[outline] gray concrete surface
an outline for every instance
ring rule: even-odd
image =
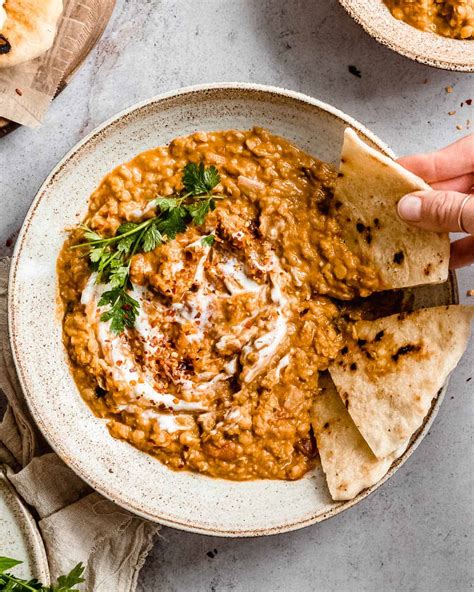
[[[308,93],[343,109],[370,127],[399,154],[437,148],[466,134],[466,119],[474,120],[472,108],[459,105],[474,93],[474,76],[435,70],[406,60],[375,43],[348,17],[335,0],[120,0],[104,37],[66,91],[53,103],[40,130],[21,129],[0,142],[0,252],[7,251],[6,240],[18,229],[37,188],[53,166],[86,133],[119,110],[148,96],[189,84],[220,81],[250,81],[273,84]],[[474,358],[472,345],[452,378],[447,398],[428,436],[405,466],[379,491],[353,509],[326,522],[298,532],[263,539],[229,540],[205,537],[164,528],[140,575],[139,592],[300,592],[405,591],[458,592],[470,590],[473,584],[473,531],[472,408]],[[460,271],[461,294],[474,285],[473,267]],[[349,73],[348,66],[353,64],[361,71],[361,79]]]

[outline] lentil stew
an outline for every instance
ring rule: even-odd
[[[474,3],[470,0],[384,0],[394,17],[424,31],[429,31],[447,37],[466,40],[474,39]]]
[[[99,300],[106,286],[99,284],[82,250],[70,248],[83,240],[83,231],[74,228],[64,245],[57,263],[60,296],[64,313],[63,336],[73,375],[84,400],[98,417],[104,418],[111,434],[152,455],[172,469],[196,471],[213,477],[241,480],[261,478],[298,480],[316,464],[317,452],[309,414],[317,390],[319,376],[344,346],[343,328],[345,313],[339,302],[367,296],[378,289],[381,282],[373,268],[353,254],[342,239],[333,192],[336,174],[333,168],[262,128],[246,131],[199,132],[141,154],[108,174],[90,197],[85,223],[101,236],[112,236],[123,222],[140,222],[154,215],[149,203],[158,195],[169,196],[182,189],[181,171],[190,161],[216,167],[220,175],[219,191],[224,197],[199,226],[191,224],[185,231],[148,253],[136,253],[130,262],[131,294],[141,305],[135,325],[116,336],[101,318]],[[214,243],[201,239],[212,234]]]

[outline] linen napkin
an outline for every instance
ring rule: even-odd
[[[82,589],[88,592],[131,592],[135,590],[139,572],[151,547],[159,526],[137,517],[96,493],[62,462],[51,450],[40,433],[28,411],[15,370],[8,339],[7,314],[7,288],[10,259],[0,259],[0,387],[7,399],[7,408],[0,426],[0,463],[7,464],[7,475],[17,492],[37,513],[39,529],[45,545],[52,582],[61,574],[68,572],[81,560],[86,567]]]

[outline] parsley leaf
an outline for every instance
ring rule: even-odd
[[[108,247],[106,246],[98,246],[94,247],[91,247],[89,254],[89,258],[92,263],[99,263],[104,257],[108,251]]]
[[[170,197],[159,197],[154,200],[154,204],[160,208],[161,212],[171,211],[177,207],[180,203],[180,198]]]
[[[167,216],[160,220],[159,225],[160,232],[164,235],[166,235],[168,239],[174,239],[178,233],[185,231],[187,225],[186,221],[188,214],[187,207],[181,206],[176,206],[176,207],[168,211]]]
[[[129,271],[129,265],[122,265],[118,262],[112,269],[109,275],[109,281],[112,288],[118,288],[126,285],[128,277]]]
[[[142,248],[144,252],[149,252],[153,250],[157,247],[161,245],[165,240],[161,233],[157,228],[156,224],[151,224],[144,232],[142,239]]]
[[[22,563],[22,561],[21,561],[6,557],[0,557],[0,573],[3,573],[8,570]]]
[[[150,226],[144,231],[142,239],[142,248],[145,253],[152,251],[161,245],[165,240],[163,236],[156,226],[156,224],[150,224]]]
[[[135,238],[133,234],[128,236],[127,236],[120,240],[117,244],[117,250],[125,254],[129,253],[133,246],[135,241]]]
[[[203,224],[205,218],[209,211],[215,210],[215,201],[211,198],[204,201],[199,202],[191,204],[187,207],[189,213],[193,220],[196,225],[200,225]]]
[[[100,320],[105,322],[111,320],[110,328],[113,333],[119,334],[123,332],[126,327],[133,327],[139,310],[139,303],[126,292],[124,287],[117,287],[103,293],[98,305],[99,306],[111,305],[108,310],[101,314]]]
[[[184,171],[182,180],[186,191],[187,192],[192,195],[199,195],[209,193],[220,183],[220,176],[217,170],[214,166],[211,166],[206,169],[202,161],[198,165],[194,163],[190,163],[184,167]]]
[[[99,234],[92,230],[90,228],[83,224],[82,225],[81,223],[80,228],[84,230],[84,238],[86,238],[86,240],[90,242],[98,240],[102,240],[102,238]]]
[[[85,569],[82,563],[78,563],[67,575],[63,575],[59,577],[55,586],[53,586],[51,592],[73,592],[75,586],[84,582],[86,580],[82,576]]]
[[[132,222],[126,222],[122,224],[121,224],[118,229],[116,234],[121,235],[134,231],[139,225],[139,224]]]
[[[215,240],[215,236],[212,234],[206,236],[201,239],[201,243],[203,246],[207,246],[211,247],[214,244]]]

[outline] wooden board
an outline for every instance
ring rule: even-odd
[[[83,43],[77,50],[58,87],[55,97],[66,87],[76,72],[80,67],[103,33],[115,6],[117,0],[101,0],[101,2],[90,2],[91,6],[94,12],[94,17],[93,21],[95,24],[91,30],[89,36],[85,38]],[[0,138],[8,134],[19,127],[20,124],[5,119],[0,117]],[[87,0],[83,0],[82,4],[88,4]]]

